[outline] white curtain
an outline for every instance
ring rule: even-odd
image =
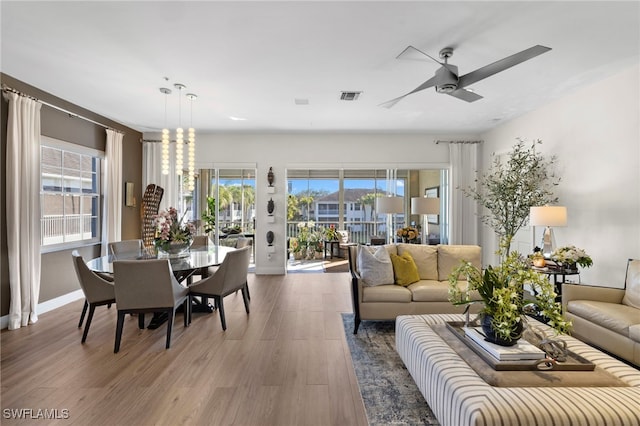
[[[6,169],[6,203],[8,255],[10,288],[11,292],[8,329],[13,330],[37,321],[37,307],[40,289],[41,265],[40,243],[41,239],[40,204],[40,130],[41,126],[40,115],[41,103],[23,96],[9,92],[5,94],[9,102],[7,132]]]
[[[103,187],[104,201],[102,235],[102,255],[106,255],[108,242],[121,241],[121,228],[123,193],[122,170],[122,147],[123,133],[110,129],[106,129],[106,135],[105,164],[103,176]]]
[[[476,187],[477,171],[479,167],[478,162],[478,151],[479,143],[463,143],[449,142],[451,170],[451,190],[450,209],[451,213],[450,228],[450,244],[478,244],[479,239],[478,216],[478,206],[476,201],[464,195],[461,188]]]
[[[143,191],[150,184],[158,185],[164,189],[163,197],[160,204],[160,210],[165,210],[169,207],[178,207],[178,178],[175,169],[175,163],[169,161],[169,175],[162,175],[161,168],[161,144],[153,142],[143,142]],[[170,147],[170,158],[175,158],[173,152],[173,143]]]

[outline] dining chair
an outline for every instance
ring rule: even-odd
[[[208,235],[197,235],[193,237],[193,238],[191,246],[191,249],[196,249],[208,247],[210,244],[211,246],[211,240],[210,240]]]
[[[98,275],[94,272],[90,270],[77,250],[72,251],[73,264],[82,290],[85,296],[85,300],[78,327],[81,327],[88,308],[89,312],[81,341],[85,343],[94,313],[96,306],[109,305],[116,302],[114,284]]]
[[[109,254],[114,255],[125,253],[138,253],[142,254],[144,249],[143,240],[141,239],[133,239],[129,240],[125,240],[117,242],[108,242],[108,250]]]
[[[224,297],[238,290],[241,290],[245,307],[246,313],[249,314],[249,302],[247,281],[251,247],[247,247],[229,252],[217,270],[211,275],[195,283],[189,287],[189,296],[190,300],[197,296],[214,298],[215,305],[218,309],[223,330],[226,330],[226,322],[223,301]]]
[[[153,259],[149,260],[125,260],[113,262],[115,292],[115,296],[118,313],[115,342],[114,353],[119,351],[125,316],[129,313],[138,313],[139,328],[144,328],[144,314],[149,312],[164,313],[168,316],[167,325],[166,348],[170,347],[172,328],[176,310],[180,305],[184,305],[184,327],[188,326],[190,311],[188,289],[179,283],[174,276],[168,259]]]
[[[249,246],[250,248],[253,244],[253,239],[244,237],[240,237],[236,239],[235,248],[238,249],[243,248]],[[248,299],[250,300],[251,298],[249,290],[248,283],[246,289]],[[252,249],[253,251],[253,246]]]

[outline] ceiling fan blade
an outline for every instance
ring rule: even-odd
[[[401,96],[385,102],[378,105],[386,108],[390,108],[394,106],[398,102],[405,97],[409,95],[425,89],[431,87],[435,86],[437,78],[434,76],[410,92],[406,93],[406,94]]]
[[[521,63],[550,50],[551,48],[539,45],[535,46],[500,60],[459,77],[459,88],[465,87],[483,79]]]
[[[417,60],[421,61],[426,59],[420,55],[423,55],[441,65],[445,65],[443,63],[424,52],[410,45],[409,44],[395,59],[410,60]]]
[[[423,61],[425,58],[420,55],[423,55],[444,67],[448,69],[453,73],[457,75],[457,67],[451,65],[447,63],[440,61],[428,54],[410,45],[409,45],[395,58],[397,59],[406,60]]]
[[[449,95],[468,102],[473,102],[483,98],[483,97],[475,93],[468,90],[462,89],[457,89],[452,92],[448,93]]]

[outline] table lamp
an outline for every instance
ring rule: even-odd
[[[411,200],[411,214],[428,215],[438,215],[440,212],[440,202],[439,198],[412,197]],[[426,228],[423,223],[422,229],[424,230],[422,238],[423,241],[426,245],[428,243],[427,226]]]
[[[402,213],[404,210],[404,201],[403,197],[390,196],[388,197],[380,197],[376,198],[376,209],[377,213],[388,214],[387,228],[391,222],[390,218],[392,214]],[[388,241],[390,243],[392,243],[393,227],[393,223],[391,227],[391,232],[387,231]]]
[[[544,226],[546,227],[542,237],[542,248],[543,254],[546,258],[550,257],[553,250],[553,235],[551,227],[554,226],[567,226],[567,209],[563,206],[539,206],[530,208],[530,225],[535,226]]]

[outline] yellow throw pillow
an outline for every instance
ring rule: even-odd
[[[390,254],[396,284],[403,286],[407,286],[420,280],[420,278],[417,267],[413,258],[407,251],[401,255]]]

